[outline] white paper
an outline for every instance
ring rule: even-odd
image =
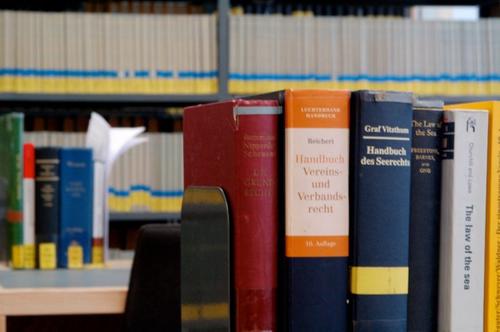
[[[86,146],[93,149],[94,159],[94,182],[93,225],[93,238],[103,238],[104,244],[104,261],[108,259],[109,235],[109,217],[108,194],[109,177],[114,163],[118,157],[134,146],[147,142],[147,138],[143,137],[137,137],[145,131],[145,127],[127,128],[112,128],[103,117],[96,113],[92,113],[86,139]]]

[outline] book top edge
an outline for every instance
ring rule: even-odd
[[[412,104],[413,100],[413,94],[410,92],[393,91],[371,90],[361,90],[353,92],[353,96],[358,95],[361,100],[371,102],[388,102],[407,103]]]

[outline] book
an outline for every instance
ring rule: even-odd
[[[409,240],[412,124],[412,98],[410,93],[382,91],[365,91],[352,92],[351,101],[351,133],[350,150],[351,154],[350,205],[350,237],[351,241],[350,284],[353,331],[407,331],[408,260]]]
[[[460,110],[444,111],[443,120],[442,171],[442,193],[440,253],[438,331],[459,331],[470,332],[483,330],[484,272],[486,208],[486,192],[488,121],[488,112]]]
[[[35,185],[35,222],[38,267],[41,269],[55,269],[57,266],[57,250],[59,227],[60,195],[60,189],[59,185],[60,179],[60,148],[46,147],[48,148],[36,148],[35,151],[36,160],[35,171],[36,180]]]
[[[3,168],[0,164],[0,247],[0,262],[7,263],[8,261],[8,252],[7,237],[7,233],[6,229],[7,227],[7,223],[5,217],[6,217],[7,203],[7,183],[6,178],[3,177],[4,173],[2,169]],[[0,153],[4,152],[0,146]]]
[[[20,113],[10,113],[0,117],[0,155],[4,158],[0,164],[0,181],[4,191],[3,195],[6,202],[4,216],[0,216],[3,220],[1,233],[6,234],[6,250],[8,259],[12,268],[17,269],[23,268],[24,264],[23,221],[23,143],[24,121],[24,115]]]
[[[276,297],[277,278],[278,204],[279,196],[278,185],[278,155],[280,117],[281,109],[275,101],[237,99],[228,101],[185,108],[184,117],[184,183],[186,188],[190,186],[219,186],[224,190],[229,202],[232,233],[232,289],[234,300],[232,309],[235,316],[232,331],[276,331],[277,320]]]
[[[92,256],[91,253],[92,246],[93,198],[93,165],[92,150],[83,148],[64,148],[60,150],[60,215],[58,253],[58,266],[64,268],[83,268],[84,264],[90,264]]]
[[[33,144],[29,143],[25,143],[23,148],[24,156],[23,188],[23,230],[24,260],[24,268],[29,269],[34,269],[36,266],[35,233],[35,148]]]
[[[440,211],[441,193],[441,159],[440,155],[443,102],[433,102],[415,101],[413,107],[412,151],[411,166],[411,207],[409,257],[408,325],[408,332],[436,331],[437,327],[439,264]]]
[[[346,331],[348,324],[348,305],[349,205],[349,109],[350,91],[318,90],[286,90],[284,103],[285,139],[285,207],[287,286],[287,331]]]
[[[487,195],[486,200],[487,204],[486,217],[485,274],[484,331],[500,330],[500,308],[497,304],[497,300],[500,296],[500,256],[497,254],[500,253],[500,216],[497,212],[500,208],[500,202],[498,201],[500,184],[500,159],[496,157],[500,154],[500,101],[486,101],[481,102],[451,105],[446,105],[444,109],[466,109],[471,110],[476,109],[489,111],[488,157],[487,186]]]

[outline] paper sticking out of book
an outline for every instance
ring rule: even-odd
[[[92,264],[97,266],[104,264],[108,256],[109,211],[108,200],[108,180],[114,162],[123,154],[128,150],[137,145],[147,142],[147,138],[139,137],[145,130],[145,127],[123,128],[112,128],[102,116],[93,112],[90,120],[86,138],[86,146],[93,149],[94,167],[94,187],[93,220],[92,259]]]

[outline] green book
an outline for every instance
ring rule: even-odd
[[[7,253],[6,257],[10,260],[12,268],[23,268],[24,263],[23,246],[23,144],[24,122],[24,115],[20,113],[13,113],[0,116],[0,156],[2,156],[0,164],[0,191],[4,191],[0,195],[0,222],[1,226],[0,233],[7,234],[7,238],[1,239],[2,251]]]

